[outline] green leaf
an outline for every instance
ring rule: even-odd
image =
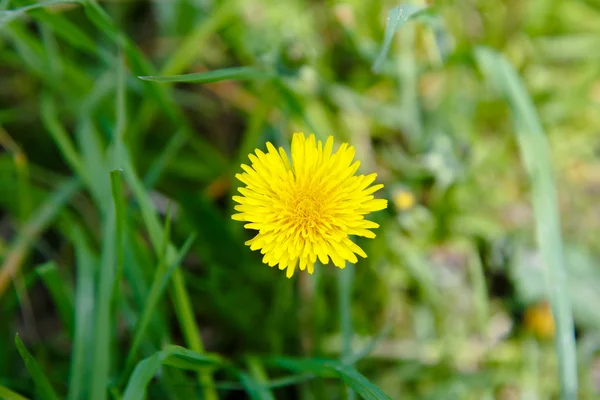
[[[266,386],[268,379],[266,372],[260,360],[256,357],[251,356],[246,360],[250,371],[250,375],[244,372],[240,373],[240,379],[251,399],[256,400],[274,400],[275,398],[271,392]]]
[[[89,381],[91,350],[93,341],[95,298],[95,272],[97,265],[97,261],[85,239],[85,235],[76,225],[72,225],[70,235],[75,247],[76,264],[75,309],[75,327],[70,370],[69,399],[74,400],[88,397],[89,393],[85,390]]]
[[[121,171],[117,170],[113,170],[110,174],[111,188],[115,213],[116,225],[116,234],[115,238],[116,244],[116,270],[114,280],[114,288],[113,299],[117,299],[120,294],[119,287],[123,273],[124,263],[124,243],[126,222],[127,216],[125,210],[125,200],[122,191],[122,182]]]
[[[576,399],[578,390],[577,365],[573,317],[567,287],[566,271],[565,267],[556,189],[551,164],[549,144],[533,103],[515,69],[502,55],[488,48],[478,48],[475,54],[480,68],[488,80],[506,99],[511,107],[516,135],[523,164],[529,176],[532,192],[532,200],[535,217],[537,242],[543,259],[546,284],[557,328],[556,343],[559,361],[559,368],[562,399]]]
[[[180,369],[195,371],[203,371],[208,367],[214,367],[225,366],[225,361],[218,356],[214,355],[198,353],[178,346],[168,346],[168,347],[143,360],[137,364],[127,385],[123,396],[123,400],[128,400],[141,399],[145,398],[146,390],[150,381],[162,365],[168,365]]]
[[[372,67],[373,72],[380,72],[383,63],[389,51],[394,34],[407,22],[417,16],[422,12],[428,8],[426,7],[417,6],[410,4],[396,6],[388,12],[388,17],[387,19],[382,47]]]
[[[338,303],[340,319],[340,329],[342,336],[342,344],[341,359],[349,359],[352,355],[352,340],[353,334],[352,315],[351,302],[354,277],[354,264],[346,263],[345,268],[337,272],[338,292]],[[352,400],[356,397],[353,391],[349,390],[347,394],[347,400]]]
[[[0,274],[0,299],[4,293],[13,276],[15,276],[21,267],[22,263],[31,247],[40,235],[80,188],[79,182],[76,178],[67,181],[57,188],[34,214],[33,214],[22,228],[15,241],[5,255]]]
[[[0,27],[7,23],[16,19],[22,17],[27,14],[27,12],[34,10],[53,6],[57,5],[68,4],[82,4],[83,0],[48,0],[50,1],[45,1],[11,10],[0,11]]]
[[[27,398],[13,391],[2,385],[0,385],[0,398],[4,399],[5,400],[28,400]]]
[[[66,18],[59,14],[53,13],[53,14],[40,10],[38,10],[31,13],[32,17],[41,22],[73,47],[89,54],[97,55],[106,62],[110,61],[111,55],[98,46],[90,36],[78,26],[71,22]]]
[[[160,82],[164,83],[169,82],[206,83],[209,83],[222,81],[239,80],[252,80],[270,78],[272,75],[264,71],[254,67],[233,67],[206,72],[167,76],[139,76],[140,79],[148,81]]]
[[[359,395],[364,399],[369,400],[392,400],[384,392],[352,367],[344,365],[337,361],[318,359],[306,359],[302,360],[282,357],[272,358],[267,360],[269,363],[288,370],[297,372],[310,373],[320,376],[328,377],[335,376],[341,379]]]
[[[17,334],[15,337],[15,344],[20,355],[23,360],[28,371],[33,380],[36,387],[41,398],[49,400],[58,400],[59,398],[52,387],[49,381],[33,357],[29,352]]]
[[[77,151],[67,132],[62,125],[59,120],[54,101],[49,94],[42,94],[41,99],[41,111],[42,121],[45,127],[49,132],[60,150],[66,162],[70,165],[71,169],[87,183],[90,181],[89,176]]]
[[[111,308],[113,296],[115,291],[116,259],[117,236],[116,227],[116,208],[113,204],[107,217],[103,228],[102,251],[99,275],[99,288],[97,293],[96,302],[94,329],[94,338],[92,358],[91,395],[92,400],[98,400],[106,398],[110,366],[111,353],[110,348],[113,337],[113,319],[111,315]]]
[[[116,97],[117,101],[115,103],[116,108],[115,112],[116,116],[116,122],[114,130],[113,139],[114,150],[112,163],[113,162],[113,169],[120,169],[124,166],[121,159],[124,146],[124,136],[127,125],[126,83],[126,75],[124,61],[122,57],[118,57],[116,65],[116,79],[117,83],[116,88]]]
[[[57,265],[53,262],[49,262],[36,268],[36,272],[39,274],[50,293],[66,330],[69,334],[73,334],[73,303],[72,294],[67,283],[64,279],[58,272]]]
[[[191,302],[183,276],[179,270],[175,270],[172,275],[172,299],[175,311],[187,344],[194,351],[200,353],[204,351],[202,340],[195,318]],[[127,152],[123,151],[124,175],[140,206],[143,219],[149,234],[152,245],[156,254],[160,257],[162,250],[164,238],[164,233],[161,228],[148,193],[136,173]],[[209,374],[203,372],[199,373],[199,380],[204,389],[204,396],[209,400],[217,399],[212,378]],[[174,246],[167,240],[166,255],[166,263],[172,263],[176,258],[176,251]]]
[[[166,268],[158,268],[143,310],[137,324],[126,365],[128,366],[132,363],[138,349],[141,344],[153,314],[168,283],[174,271],[178,267],[189,250],[195,238],[195,234],[191,234],[188,238],[177,254],[175,260]]]

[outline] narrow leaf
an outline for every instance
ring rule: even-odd
[[[69,287],[65,281],[60,275],[58,271],[57,266],[54,262],[49,262],[36,268],[36,272],[39,274],[50,293],[66,330],[69,334],[73,334],[73,305],[72,292],[70,292]]]
[[[346,366],[337,361],[317,359],[307,359],[301,360],[281,357],[277,358],[269,359],[268,362],[285,369],[297,372],[312,373],[319,376],[331,377],[335,376],[343,380],[345,384],[352,388],[358,395],[367,400],[392,400],[384,392],[352,367]]]
[[[206,72],[167,76],[139,76],[140,79],[148,81],[161,82],[177,82],[200,83],[210,83],[214,82],[236,80],[240,81],[262,79],[272,77],[269,73],[253,67],[233,67]]]
[[[198,353],[178,346],[168,346],[167,348],[154,354],[154,355],[143,360],[137,364],[128,383],[123,396],[123,400],[128,400],[141,399],[145,398],[146,390],[150,381],[162,365],[169,365],[180,369],[196,371],[202,371],[209,367],[225,366],[225,362],[219,356]]]
[[[0,397],[1,399],[10,400],[28,400],[27,398],[17,393],[2,385],[0,385]]]
[[[549,144],[533,103],[516,71],[502,55],[490,49],[480,47],[476,52],[476,58],[481,69],[489,81],[509,102],[514,119],[515,133],[524,166],[529,176],[532,190],[532,200],[535,218],[537,240],[543,260],[547,288],[556,324],[556,345],[558,354],[562,399],[576,399],[578,390],[577,361],[572,310],[566,286],[567,282],[556,190],[551,163]]]
[[[33,357],[29,352],[17,334],[15,337],[15,344],[20,355],[23,360],[28,371],[33,380],[36,387],[41,398],[49,400],[58,400],[59,398],[52,387],[49,381]]]
[[[394,34],[407,22],[415,17],[421,12],[428,8],[417,6],[410,4],[406,4],[395,7],[389,11],[384,34],[384,40],[380,51],[372,68],[373,72],[377,73],[380,72],[383,62],[384,62],[391,45]]]

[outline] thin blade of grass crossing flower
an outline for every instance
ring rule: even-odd
[[[34,358],[29,352],[17,334],[15,337],[15,344],[20,355],[23,360],[28,371],[36,387],[41,398],[45,400],[57,400],[60,398],[55,392],[48,379]]]
[[[488,80],[507,100],[510,105],[514,120],[515,133],[524,166],[529,176],[532,190],[532,200],[535,218],[537,240],[543,260],[547,288],[557,328],[556,343],[558,354],[562,399],[576,399],[578,388],[576,349],[573,318],[570,302],[566,286],[566,272],[561,235],[560,222],[557,200],[557,191],[554,181],[548,141],[538,117],[533,103],[516,71],[502,55],[490,49],[478,48],[475,54],[480,68]]]
[[[135,368],[124,391],[123,400],[132,400],[145,398],[146,390],[150,381],[162,365],[169,365],[181,369],[195,371],[202,371],[209,367],[220,367],[225,366],[225,361],[218,356],[209,354],[203,354],[196,352],[177,346],[168,346],[168,347],[139,362]]]
[[[421,12],[427,9],[426,7],[421,7],[409,4],[406,4],[395,7],[389,11],[387,19],[382,47],[373,65],[372,70],[376,73],[380,72],[382,66],[389,51],[394,34],[407,22],[418,15]]]
[[[233,80],[238,81],[244,81],[269,78],[273,76],[267,72],[255,67],[235,67],[231,68],[225,68],[206,72],[185,74],[168,76],[139,76],[141,80],[165,83],[174,82],[199,83],[210,83],[222,81],[229,81]]]
[[[267,359],[268,363],[284,369],[296,372],[312,373],[319,376],[328,377],[334,376],[339,378],[365,400],[392,400],[382,390],[353,368],[342,364],[336,361],[319,359],[296,359],[281,357]]]

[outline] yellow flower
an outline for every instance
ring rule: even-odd
[[[253,250],[262,250],[263,262],[272,267],[276,265],[282,270],[287,268],[286,276],[291,278],[297,265],[312,274],[317,257],[323,265],[331,260],[339,268],[345,268],[345,261],[357,263],[356,253],[364,258],[368,255],[351,240],[348,235],[355,235],[374,238],[375,234],[369,230],[380,225],[364,219],[365,214],[387,208],[387,200],[374,198],[373,193],[382,188],[382,184],[371,186],[378,174],[354,176],[360,165],[359,161],[352,163],[356,150],[345,142],[333,153],[333,137],[329,136],[325,145],[312,134],[307,138],[301,133],[294,133],[291,146],[291,162],[283,148],[276,149],[271,143],[267,143],[267,154],[258,149],[249,156],[252,166],[242,165],[243,173],[235,176],[247,186],[238,189],[243,196],[234,196],[233,200],[240,204],[234,207],[239,213],[232,216],[233,220],[246,221],[245,228],[258,230],[258,235],[245,243]]]
[[[398,191],[393,197],[393,201],[396,207],[401,211],[405,211],[413,207],[415,203],[415,198],[411,192],[405,191]]]
[[[526,328],[532,333],[538,337],[544,339],[549,339],[555,336],[555,325],[550,303],[544,302],[532,306],[527,309],[525,313],[524,320]]]

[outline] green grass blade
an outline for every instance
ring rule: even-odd
[[[352,339],[353,333],[351,309],[352,288],[354,275],[354,264],[346,263],[345,268],[337,272],[338,290],[338,302],[342,339],[342,346],[341,359],[349,360],[352,355]],[[355,398],[355,394],[352,390],[348,390],[347,395],[347,399],[352,400]]]
[[[3,264],[0,270],[0,299],[4,293],[13,276],[17,274],[25,258],[31,247],[36,241],[43,231],[75,194],[79,189],[80,185],[78,179],[72,179],[62,184],[42,205],[29,219],[20,232],[12,246],[5,255]]]
[[[50,293],[63,323],[67,332],[72,335],[73,333],[73,312],[74,308],[72,294],[68,289],[69,287],[63,278],[58,273],[57,265],[53,262],[49,262],[36,268],[36,272],[39,274]]]
[[[146,187],[153,187],[159,179],[169,162],[174,159],[179,151],[187,142],[188,136],[183,130],[179,130],[175,135],[174,134],[158,157],[154,160],[144,176],[143,182]]]
[[[261,361],[256,357],[249,356],[247,360],[248,369],[250,370],[250,374],[244,373],[240,373],[240,379],[245,388],[247,393],[252,400],[275,400],[274,396],[269,389],[264,385],[268,383],[268,377]]]
[[[68,4],[81,4],[83,0],[49,0],[33,4],[10,10],[6,10],[0,11],[0,27],[7,23],[12,21],[25,15],[30,11],[40,9],[57,5]]]
[[[96,311],[94,327],[94,341],[93,345],[91,387],[91,399],[94,400],[106,399],[109,374],[110,368],[111,342],[113,330],[111,316],[112,296],[115,290],[116,246],[116,214],[115,207],[113,206],[104,227],[102,257],[100,266],[99,283],[96,301]]]
[[[516,71],[504,57],[495,51],[485,48],[479,48],[476,52],[477,61],[490,83],[494,85],[509,102],[513,114],[516,136],[524,166],[529,176],[532,190],[532,200],[535,217],[537,240],[545,267],[544,269],[547,288],[556,324],[556,344],[558,354],[562,399],[577,399],[578,388],[576,350],[573,317],[566,286],[567,282],[556,190],[550,157],[549,144],[533,103]]]
[[[174,82],[199,83],[210,83],[214,82],[235,80],[239,81],[250,80],[263,79],[272,77],[272,75],[264,71],[254,67],[234,67],[199,73],[195,73],[167,76],[139,76],[141,80],[165,83]]]
[[[174,271],[178,267],[189,250],[195,239],[195,235],[191,234],[188,238],[177,254],[175,260],[166,268],[158,268],[147,299],[137,325],[127,359],[126,368],[127,374],[132,365],[135,356],[141,344],[153,314],[168,283]]]
[[[177,317],[180,323],[186,342],[191,349],[199,353],[203,352],[204,348],[199,330],[197,326],[190,298],[186,288],[183,276],[179,270],[175,270],[172,275],[172,299]],[[155,213],[154,208],[148,194],[136,173],[130,161],[128,154],[124,151],[123,155],[124,169],[125,177],[134,194],[140,206],[143,219],[149,234],[152,245],[156,254],[160,255],[164,238],[160,226],[159,221]],[[215,391],[211,376],[207,373],[201,372],[199,378],[204,390],[204,395],[207,400],[216,400],[218,397]],[[167,256],[166,262],[170,263],[176,258],[176,252],[173,244],[167,245]]]
[[[45,11],[38,10],[31,13],[32,17],[39,21],[68,43],[73,47],[89,54],[97,55],[106,62],[110,61],[111,55],[101,49],[87,33],[78,26],[59,14],[50,14]]]
[[[124,61],[120,56],[117,61],[116,70],[117,68],[116,103],[116,122],[113,137],[114,154],[113,157],[113,169],[120,169],[123,167],[122,162],[122,155],[124,144],[124,136],[127,125],[127,115],[126,92],[126,77]]]
[[[73,143],[70,139],[68,134],[62,125],[59,121],[54,101],[48,94],[42,94],[41,99],[41,111],[42,121],[54,140],[66,161],[76,174],[82,178],[86,183],[89,182],[88,174],[84,167],[84,165]]]
[[[182,42],[174,50],[174,52],[161,70],[161,75],[172,75],[181,73],[190,67],[201,54],[212,34],[228,24],[236,18],[236,4],[237,0],[227,0],[214,5],[219,7],[211,10],[211,18],[205,20],[194,29],[190,34],[183,38]]]
[[[296,372],[311,373],[319,376],[330,377],[334,376],[341,379],[360,396],[364,399],[369,400],[392,400],[384,392],[352,367],[346,366],[336,361],[317,359],[296,359],[281,357],[269,359],[268,362],[281,368]]]
[[[122,184],[121,171],[117,170],[113,170],[110,174],[111,185],[116,222],[116,269],[114,281],[114,292],[113,299],[116,299],[120,292],[119,287],[123,273],[124,263],[124,239],[126,223],[125,200],[122,191]]]
[[[395,7],[389,11],[387,19],[382,47],[373,65],[372,69],[375,73],[380,72],[382,66],[388,53],[395,33],[407,22],[426,9],[426,7],[421,7],[409,4],[408,4]]]
[[[23,360],[28,371],[33,380],[36,387],[41,398],[48,400],[58,400],[59,397],[54,390],[49,381],[34,358],[29,352],[17,334],[15,337],[15,344],[20,355]]]
[[[97,261],[85,240],[85,236],[77,227],[73,227],[71,235],[75,247],[76,263],[75,310],[75,327],[70,370],[69,391],[68,399],[73,400],[88,398],[89,394],[86,390],[89,380],[91,351],[93,339],[94,326],[95,292],[95,273]]]
[[[180,369],[196,371],[200,371],[204,370],[208,367],[215,367],[224,366],[225,362],[219,357],[214,355],[202,354],[177,346],[169,346],[164,350],[160,351],[138,363],[128,383],[123,396],[123,400],[132,400],[145,398],[146,390],[150,381],[162,365],[169,365]]]
[[[100,207],[104,215],[108,215],[113,207],[111,196],[110,177],[108,163],[105,152],[105,146],[99,133],[96,128],[91,115],[84,111],[79,120],[76,131],[80,152],[80,157],[85,172],[89,177],[87,185],[96,202]]]
[[[0,398],[6,400],[28,400],[27,398],[13,391],[2,385],[0,385]]]

